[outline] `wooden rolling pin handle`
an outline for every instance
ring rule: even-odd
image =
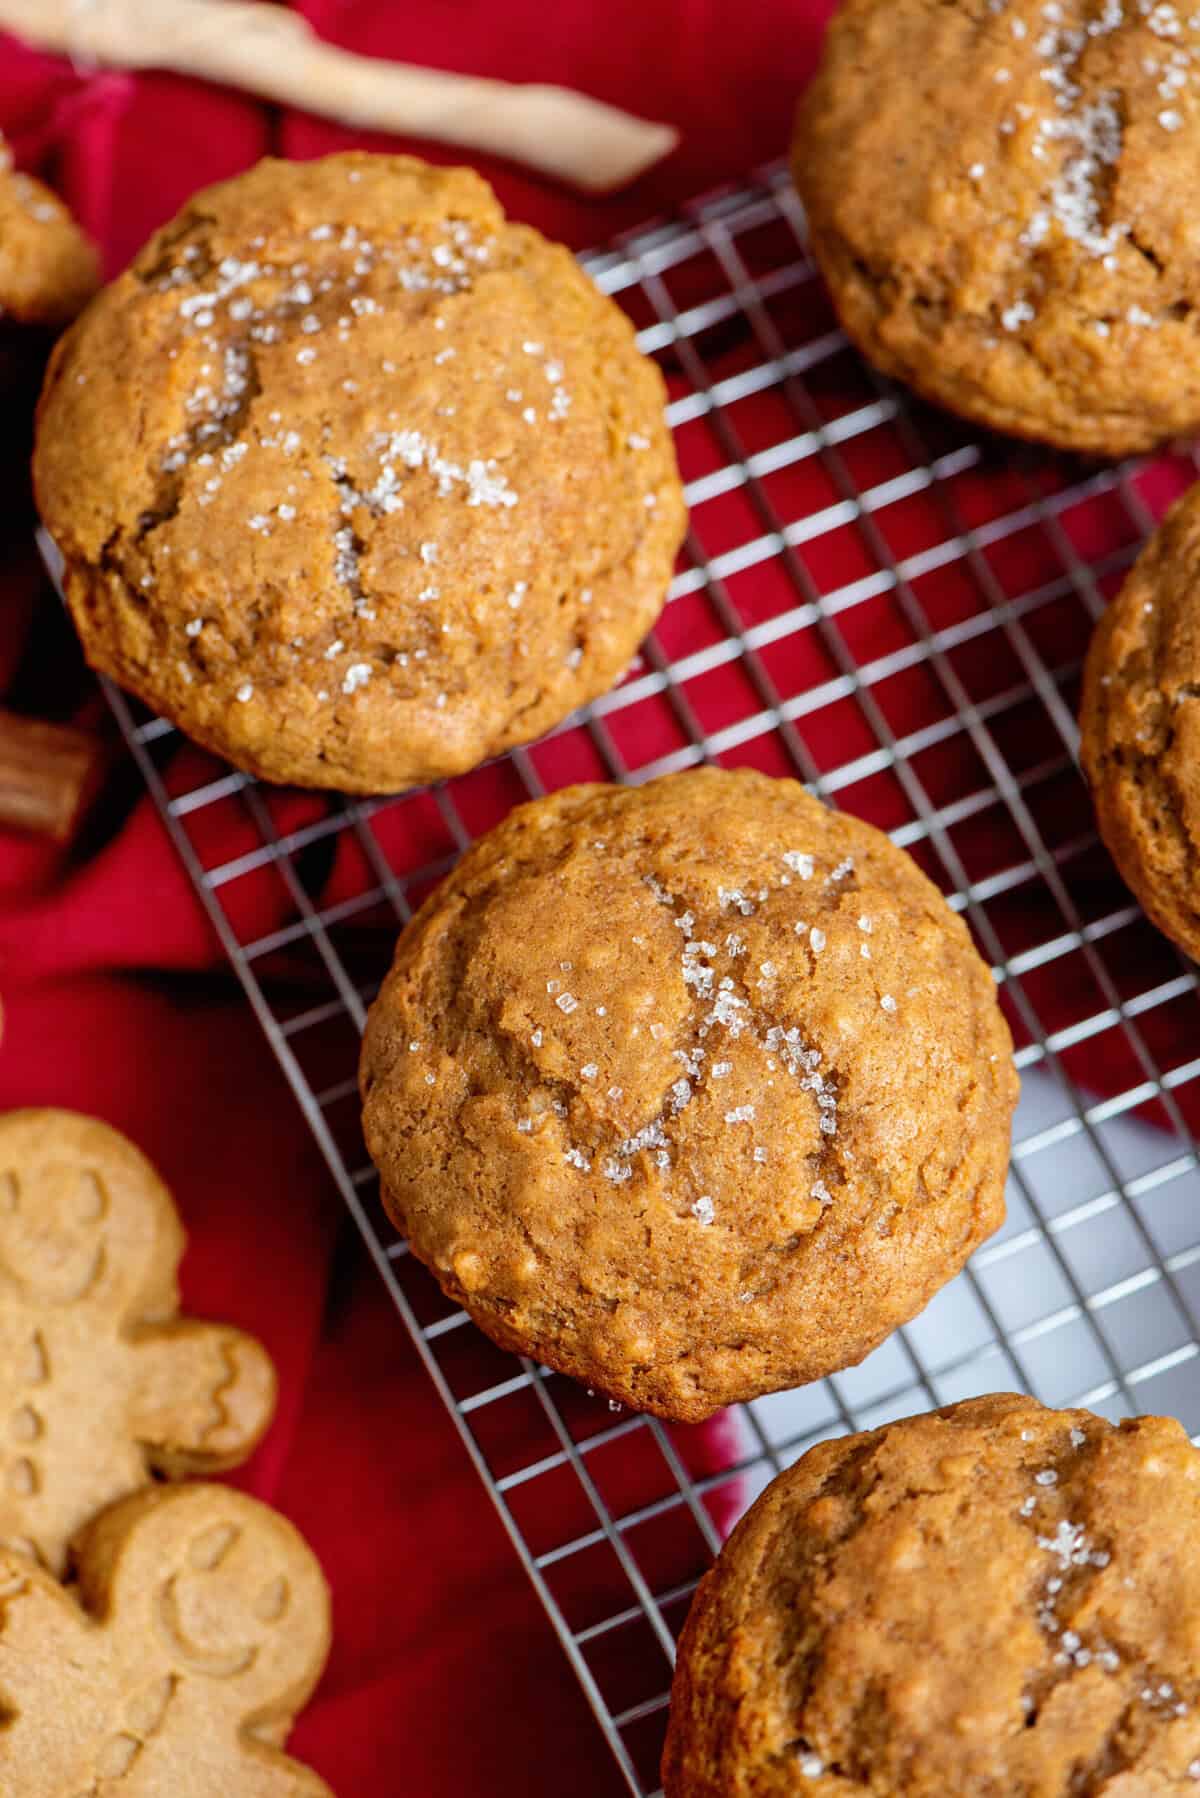
[[[416,135],[504,154],[589,191],[604,192],[626,185],[675,147],[675,128],[639,118],[577,92],[554,86],[514,84],[413,67],[347,51],[319,39],[304,16],[258,0],[0,0],[0,25],[24,35],[31,44],[116,67],[161,67],[237,86],[283,105],[299,106],[357,127]]]
[[[69,835],[100,766],[102,748],[98,739],[76,728],[49,723],[0,709],[0,825],[45,834],[62,841]]]

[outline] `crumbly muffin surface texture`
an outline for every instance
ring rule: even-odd
[[[573,787],[519,809],[471,850],[400,938],[394,965],[369,1016],[362,1063],[366,1132],[391,1212],[445,1287],[492,1336],[636,1407],[694,1420],[733,1400],[803,1382],[855,1361],[924,1304],[1000,1221],[1016,1075],[993,984],[964,927],[908,857],[859,820],[830,812],[792,781],[707,769],[635,787]]]
[[[681,1639],[664,1767],[666,1798],[852,1798],[945,1798],[1143,1798],[1195,1792],[1200,1782],[1200,1457],[1176,1421],[1147,1417],[1115,1426],[1084,1411],[1049,1412],[1027,1398],[994,1396],[818,1446],[778,1478],[747,1514],[700,1588]]]
[[[269,162],[195,197],[103,294],[55,354],[40,410],[34,482],[42,515],[66,560],[66,591],[90,661],[238,765],[279,781],[383,792],[462,770],[555,724],[621,674],[663,602],[684,520],[659,371],[637,352],[631,325],[562,248],[505,219],[487,184],[466,170],[438,170],[408,158],[346,154],[307,164]]]
[[[30,327],[54,330],[70,322],[81,311],[99,284],[99,260],[95,249],[55,193],[35,177],[14,170],[8,145],[0,138],[0,329]]]
[[[1120,871],[1151,919],[1189,955],[1200,956],[1200,489],[1192,489],[1169,513],[1096,628],[1086,664],[1081,715],[1081,751],[1102,835]]]
[[[1106,456],[1142,449],[1200,425],[1200,239],[1191,198],[1200,164],[1200,16],[1193,7],[1136,0],[844,0],[830,27],[822,67],[801,102],[793,153],[794,176],[808,212],[814,249],[846,329],[872,361],[942,404],[987,427]]]

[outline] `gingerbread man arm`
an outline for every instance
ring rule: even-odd
[[[87,1627],[77,1608],[60,1585],[22,1554],[6,1550],[0,1552],[0,1713],[8,1706],[11,1695],[18,1695],[23,1676],[38,1659],[61,1654],[78,1654],[79,1642]]]
[[[103,1722],[95,1687],[91,1627],[69,1594],[48,1574],[14,1551],[0,1551],[0,1792],[37,1794],[52,1788],[56,1773],[69,1778],[79,1744]],[[48,1673],[52,1673],[52,1702],[47,1703]]]
[[[334,1798],[330,1788],[314,1771],[276,1749],[243,1735],[244,1753],[237,1767],[237,1798]]]
[[[130,1427],[154,1468],[172,1477],[219,1471],[244,1460],[264,1433],[275,1409],[276,1379],[273,1365],[258,1341],[237,1330],[192,1319],[178,1319],[168,1324],[135,1331],[130,1340],[132,1382]]]

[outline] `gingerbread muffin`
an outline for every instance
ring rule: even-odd
[[[706,768],[637,787],[577,786],[520,808],[473,848],[401,936],[392,969],[369,1014],[361,1065],[366,1135],[390,1213],[443,1286],[491,1337],[636,1408],[695,1422],[725,1404],[813,1379],[857,1361],[926,1303],[1000,1221],[1016,1076],[992,981],[963,925],[908,857],[867,824],[829,811],[792,781]]]
[[[1167,515],[1096,628],[1085,667],[1081,717],[1081,756],[1095,803],[1100,831],[1121,873],[1151,919],[1190,956],[1200,956],[1200,488],[1193,488]]]
[[[638,353],[629,321],[587,278],[567,251],[506,220],[488,186],[469,171],[434,169],[410,158],[347,154],[305,164],[271,161],[196,196],[100,297],[56,352],[40,407],[34,481],[41,514],[66,561],[66,593],[89,660],[234,764],[276,781],[384,792],[453,773],[548,729],[619,676],[662,605],[685,517],[658,371]]]
[[[813,248],[847,333],[870,359],[926,396],[977,423],[1070,449],[1117,456],[1200,428],[1200,243],[1194,227],[1194,191],[1200,168],[1200,15],[1193,6],[1140,0],[943,0],[843,0],[829,30],[823,63],[800,108],[793,155],[794,178],[808,213]]]
[[[699,1589],[680,1643],[663,1773],[666,1798],[772,1798],[803,1793],[905,1798],[1137,1798],[1194,1792],[1200,1779],[1200,1456],[1175,1421],[1149,1417],[1115,1426],[1085,1411],[1049,1411],[1027,1398],[995,1395],[817,1446],[773,1482],[743,1520]]]
[[[11,340],[13,330],[55,331],[76,317],[99,286],[99,261],[96,251],[57,196],[36,178],[13,170],[10,149],[0,135],[0,331]]]

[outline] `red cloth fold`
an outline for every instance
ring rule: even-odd
[[[65,849],[0,833],[0,982],[7,1016],[0,1060],[0,1105],[71,1105],[124,1129],[156,1162],[176,1194],[192,1240],[182,1273],[186,1304],[258,1331],[278,1361],[280,1417],[242,1481],[295,1518],[322,1559],[333,1587],[337,1641],[327,1677],[292,1741],[344,1798],[473,1793],[610,1798],[625,1788],[496,1517],[356,1235],[249,1010],[225,973],[216,940],[128,760],[119,758],[77,841]],[[306,158],[353,142],[478,163],[512,213],[580,247],[595,244],[785,150],[795,96],[813,59],[827,4],[743,6],[720,0],[615,0],[600,17],[589,1],[444,0],[420,9],[378,0],[313,0],[303,9],[322,35],[359,50],[467,72],[565,82],[682,128],[681,149],[620,197],[585,201],[513,167],[418,142],[353,138],[337,126],[169,75],[84,71],[0,35],[0,119],[21,164],[53,181],[102,245],[110,274],[196,189],[270,152]],[[0,522],[0,674],[13,704],[100,720],[105,713],[36,571],[29,519],[12,508]],[[243,938],[273,930],[287,913],[271,881],[246,880],[227,896]],[[355,871],[343,856],[331,880],[349,883]],[[310,801],[284,801],[298,817]]]

